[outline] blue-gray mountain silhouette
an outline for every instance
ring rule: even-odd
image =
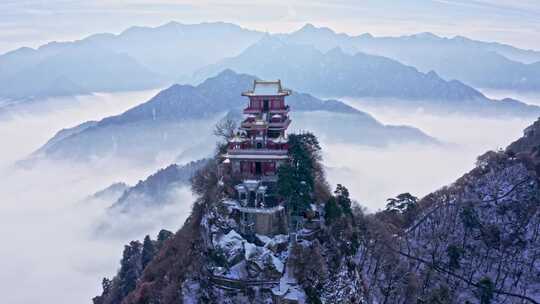
[[[97,122],[88,122],[67,130],[62,130],[45,145],[33,154],[31,159],[47,158],[87,160],[97,158],[120,156],[125,160],[153,161],[159,153],[169,152],[177,155],[183,152],[190,152],[185,158],[201,158],[200,151],[210,151],[216,139],[211,135],[214,124],[229,113],[237,113],[246,105],[246,99],[239,94],[251,87],[255,77],[247,74],[238,74],[229,69],[196,86],[184,85],[174,85],[160,92],[150,100],[130,109],[119,115],[108,117]],[[293,110],[294,128],[300,129],[315,124],[314,128],[334,141],[342,141],[370,145],[385,145],[390,143],[411,142],[434,143],[434,139],[414,128],[403,126],[385,126],[366,113],[357,110],[337,100],[322,100],[305,93],[294,92],[287,100]],[[325,120],[314,119],[316,115]]]

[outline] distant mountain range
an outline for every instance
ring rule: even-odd
[[[540,115],[540,107],[530,106],[512,99],[497,101],[489,99],[481,93],[457,80],[447,81],[438,76],[435,72],[423,73],[410,66],[406,66],[394,60],[383,57],[358,53],[351,55],[344,52],[339,48],[331,49],[325,53],[310,45],[291,43],[276,37],[267,36],[235,57],[223,60],[198,72],[199,78],[204,78],[224,69],[229,68],[242,72],[256,75],[268,79],[280,78],[292,87],[321,96],[345,96],[361,98],[380,98],[391,99],[406,105],[421,105],[425,107],[469,114],[512,115]]]
[[[183,85],[174,85],[160,92],[150,100],[119,115],[109,117],[97,122],[88,122],[72,128],[60,131],[46,144],[29,158],[35,160],[43,158],[81,160],[119,156],[125,160],[137,160],[141,162],[151,162],[164,155],[176,156],[184,153],[185,159],[197,159],[205,156],[200,154],[201,148],[210,151],[216,140],[212,135],[214,124],[228,113],[238,113],[248,102],[240,94],[251,87],[255,77],[245,74],[238,74],[230,70],[225,70],[218,75],[207,80],[197,86]],[[425,143],[435,143],[434,139],[414,128],[403,126],[385,126],[366,113],[357,110],[337,100],[322,100],[307,94],[295,92],[286,99],[291,108],[294,121],[293,128],[300,129],[315,124],[322,137],[327,136],[329,141],[340,141],[379,146],[391,143],[418,142]]]
[[[140,210],[141,207],[146,207],[160,205],[164,205],[172,202],[167,194],[175,187],[186,186],[190,186],[190,180],[197,171],[203,167],[210,159],[202,159],[190,162],[184,165],[173,164],[159,170],[145,179],[138,182],[135,186],[126,188],[121,195],[113,204],[109,209],[109,214],[113,214],[117,212],[128,212],[135,209]]]
[[[156,87],[165,83],[165,79],[139,63],[127,54],[119,53],[92,45],[80,44],[75,43],[69,44],[64,44],[45,46],[37,50],[25,48],[0,56],[0,80],[3,84],[0,88],[0,97],[10,99],[32,99],[56,96],[65,96],[90,93],[100,91],[118,91],[146,89]]]
[[[540,62],[540,51],[532,50],[526,50],[514,47],[510,45],[493,42],[487,42],[474,40],[461,36],[456,36],[451,38],[441,37],[429,32],[393,37],[376,37],[368,33],[354,36],[343,33],[338,33],[327,27],[318,27],[310,23],[306,23],[303,27],[296,31],[289,34],[277,34],[278,37],[289,39],[295,42],[300,43],[312,44],[322,51],[327,51],[338,46],[349,52],[365,51],[365,52],[377,54],[379,49],[383,49],[405,45],[422,47],[423,46],[458,48],[474,50],[480,50],[488,52],[495,52],[512,60],[524,63],[531,63]],[[399,53],[398,48],[394,52]]]
[[[540,90],[540,52],[532,50],[523,50],[504,44],[472,40],[461,36],[450,38],[443,38],[430,33],[422,33],[413,35],[396,37],[375,37],[369,34],[354,36],[343,34],[338,34],[328,28],[317,28],[311,24],[307,24],[299,30],[290,34],[277,35],[281,38],[291,42],[311,45],[324,52],[339,47],[351,55],[360,52],[388,57],[417,68],[423,72],[435,71],[445,79],[457,79],[475,87],[514,90]]]
[[[162,86],[185,78],[198,69],[228,56],[234,56],[262,37],[263,33],[244,29],[234,24],[218,22],[190,25],[171,22],[158,27],[131,27],[118,35],[110,34],[96,34],[81,40],[70,42],[53,42],[42,46],[37,49],[21,48],[0,56],[0,80],[3,84],[0,88],[0,98],[21,99],[80,94],[102,91],[137,90]]]
[[[294,44],[310,45],[324,54],[338,47],[346,54],[361,58],[375,76],[395,72],[390,66],[389,60],[364,54],[384,56],[414,67],[425,73],[433,70],[447,80],[456,79],[473,86],[480,87],[517,90],[540,90],[540,52],[520,49],[507,45],[471,40],[463,37],[443,38],[427,33],[397,37],[374,37],[368,34],[357,36],[338,34],[327,28],[318,28],[309,24],[294,33],[269,35],[262,32],[245,29],[233,24],[220,22],[188,25],[174,22],[156,27],[132,27],[119,34],[98,34],[72,42],[51,42],[36,49],[22,48],[0,55],[0,99],[20,100],[88,93],[102,91],[137,90],[165,86],[171,83],[190,81],[193,73],[209,65],[217,63],[226,58],[236,56],[262,39],[267,42],[269,36]],[[396,85],[410,86],[406,95],[420,94],[413,85],[421,85],[413,72],[404,72],[388,77],[400,81],[376,83],[376,87],[366,91],[376,96],[383,93],[400,99],[403,92],[394,92]],[[325,61],[329,69],[341,69],[339,62]],[[459,95],[463,93],[443,90],[442,94]],[[341,73],[355,75],[353,70],[346,70]],[[260,58],[253,58],[253,65],[257,65]],[[286,61],[291,69],[296,62]],[[314,56],[310,51],[306,57]],[[317,67],[310,67],[310,72]]]

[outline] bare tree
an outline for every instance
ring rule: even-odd
[[[235,121],[231,119],[226,119],[217,123],[214,129],[213,134],[218,137],[220,137],[226,140],[230,139],[234,136],[237,125],[236,121]]]

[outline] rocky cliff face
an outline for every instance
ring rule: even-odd
[[[132,242],[126,249],[118,274],[112,281],[124,282],[125,273],[130,273],[135,284],[129,285],[117,293],[110,292],[110,280],[104,278],[104,293],[93,300],[95,304],[115,303],[304,303],[320,299],[328,303],[362,303],[362,284],[360,273],[354,268],[353,249],[343,253],[342,249],[351,245],[347,238],[355,228],[349,220],[335,230],[349,230],[345,238],[336,238],[332,232],[316,227],[312,229],[305,228],[291,239],[290,235],[281,234],[272,236],[257,235],[253,236],[242,233],[231,200],[221,200],[219,204],[208,204],[200,199],[194,207],[193,213],[181,230],[174,236],[165,245],[144,268],[140,262],[142,253],[139,242]],[[135,252],[134,257],[135,262],[126,263],[126,252]]]
[[[115,281],[127,271],[135,274],[136,283],[122,293],[126,296],[113,298],[106,287],[103,295],[94,299],[95,304],[108,303],[457,303],[540,303],[540,217],[539,182],[535,162],[536,148],[540,143],[540,139],[532,133],[540,123],[536,122],[521,139],[510,145],[506,151],[489,152],[479,157],[476,167],[452,184],[428,195],[419,201],[409,200],[406,208],[389,208],[376,214],[363,214],[360,208],[352,204],[344,187],[338,187],[334,195],[314,195],[313,210],[319,211],[318,225],[307,220],[302,229],[288,235],[261,236],[249,237],[241,232],[240,221],[234,212],[234,201],[222,190],[212,166],[207,166],[198,176],[198,186],[203,181],[209,186],[201,193],[201,187],[195,187],[201,195],[184,227],[167,241],[144,268],[138,262],[122,267]]]
[[[415,304],[418,298],[425,303],[535,303],[533,299],[539,299],[540,270],[538,262],[540,239],[538,184],[536,172],[522,161],[501,152],[490,152],[480,158],[477,167],[451,185],[429,195],[419,202],[422,209],[406,229],[398,230],[398,235],[392,238],[385,228],[371,229],[372,236],[364,239],[357,260],[365,281],[370,284],[371,298],[390,303],[406,302]],[[393,242],[386,242],[389,237]]]
[[[540,120],[538,120],[530,126],[524,130],[524,136],[514,142],[507,147],[506,152],[511,155],[515,156],[526,161],[532,161],[538,174],[540,171]]]
[[[538,303],[540,298],[540,266],[538,262],[540,243],[540,210],[537,148],[540,143],[538,132],[540,120],[524,131],[524,136],[513,143],[504,151],[488,152],[478,158],[477,166],[454,183],[430,194],[421,200],[408,223],[401,228],[388,224],[389,220],[371,219],[357,257],[364,280],[369,285],[371,299],[391,303],[415,303],[419,300],[423,303]]]

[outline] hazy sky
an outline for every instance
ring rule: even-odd
[[[22,46],[34,47],[52,40],[74,40],[99,31],[117,33],[132,25],[156,26],[172,20],[187,23],[196,23],[206,21],[225,21],[237,23],[245,27],[274,32],[286,32],[295,30],[307,22],[330,27],[337,31],[358,34],[368,32],[377,35],[397,35],[428,31],[445,36],[462,35],[477,39],[503,42],[526,48],[540,49],[540,1],[534,0],[507,1],[497,0],[441,0],[375,1],[347,0],[326,1],[310,0],[265,0],[261,1],[239,0],[134,0],[130,1],[92,0],[0,0],[0,53]]]

